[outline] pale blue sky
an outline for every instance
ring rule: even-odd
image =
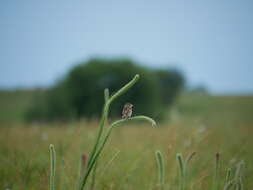
[[[112,0],[101,1],[95,0],[0,0],[0,87],[26,87],[51,84],[71,67],[79,61],[96,55],[109,56],[129,56],[145,65],[159,67],[175,67],[184,71],[190,85],[205,84],[213,93],[253,93],[253,0],[247,0],[142,0]]]

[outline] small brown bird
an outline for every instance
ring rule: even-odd
[[[132,111],[133,105],[129,103],[126,103],[123,108],[122,113],[122,119],[126,119],[131,117],[132,113]]]

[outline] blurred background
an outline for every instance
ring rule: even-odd
[[[110,113],[111,119],[119,118],[124,103],[129,102],[134,105],[134,115],[144,114],[152,117],[160,123],[167,132],[160,133],[154,138],[165,146],[153,145],[167,151],[169,147],[177,147],[174,152],[196,150],[209,151],[209,156],[216,151],[226,152],[227,159],[238,158],[238,154],[249,160],[253,158],[253,154],[249,152],[245,143],[253,143],[246,134],[252,134],[253,118],[253,74],[253,2],[249,0],[238,1],[234,0],[158,0],[154,1],[132,0],[125,1],[117,0],[102,1],[92,0],[56,1],[48,0],[41,1],[27,0],[0,0],[0,125],[2,146],[0,152],[7,157],[0,162],[10,164],[7,160],[15,159],[16,154],[28,160],[30,154],[23,149],[34,150],[33,155],[42,154],[39,160],[34,160],[28,163],[21,163],[19,172],[16,176],[20,187],[37,187],[45,190],[44,182],[39,187],[35,180],[42,176],[42,180],[47,181],[46,167],[48,163],[41,160],[47,160],[45,148],[43,154],[35,151],[35,147],[43,147],[53,142],[61,149],[61,156],[67,155],[72,147],[70,139],[79,139],[72,143],[79,147],[81,143],[79,128],[71,132],[58,130],[57,127],[85,126],[83,130],[96,125],[104,102],[103,90],[108,87],[111,95],[139,73],[141,77],[139,82],[126,94],[113,104]],[[15,185],[12,179],[15,168],[7,168],[4,164],[0,168],[1,186]],[[199,141],[195,139],[197,132],[208,147],[198,147]],[[92,142],[93,136],[84,131],[87,143]],[[234,139],[234,144],[226,145],[225,137]],[[141,132],[136,129],[128,133],[135,136]],[[252,163],[248,171],[249,176],[253,176]],[[180,143],[177,134],[182,134],[181,139],[186,141]],[[208,182],[197,187],[204,190]],[[244,143],[242,152],[235,155],[243,144],[239,143]],[[33,171],[40,171],[40,176],[35,175]],[[24,139],[28,139],[26,144],[22,144]],[[143,139],[143,147],[148,140]],[[116,184],[114,189],[122,189]],[[118,148],[125,147],[123,142]],[[111,179],[102,179],[110,183]],[[75,156],[80,154],[79,148]],[[154,134],[149,130],[147,134]],[[168,143],[165,139],[172,139]],[[68,137],[63,139],[63,134]]]
[[[105,2],[93,1],[48,1],[38,2],[26,0],[24,1],[1,1],[0,14],[1,29],[0,34],[0,62],[1,66],[0,75],[1,100],[0,121],[5,121],[19,119],[38,120],[72,119],[97,116],[102,105],[102,90],[107,87],[113,92],[128,81],[137,73],[142,74],[140,88],[136,88],[128,97],[124,97],[114,109],[113,113],[117,112],[125,101],[133,102],[136,106],[137,113],[141,112],[148,113],[155,117],[162,116],[166,106],[172,105],[180,91],[207,93],[213,95],[247,95],[252,94],[253,90],[252,82],[253,58],[252,50],[253,42],[252,34],[253,26],[251,22],[253,5],[251,1],[244,1],[240,4],[236,1],[155,1],[151,2],[137,1],[109,1]],[[31,103],[34,96],[36,101]]]

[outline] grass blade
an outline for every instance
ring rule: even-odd
[[[159,182],[159,186],[161,190],[165,189],[164,188],[164,167],[165,169],[164,164],[164,159],[162,153],[160,151],[156,151],[156,161],[158,170]]]
[[[50,190],[55,190],[55,180],[56,166],[55,168],[56,162],[56,154],[55,149],[53,144],[50,144],[49,148],[50,152]]]

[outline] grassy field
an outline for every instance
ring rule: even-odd
[[[32,100],[42,91],[40,90],[0,90],[0,123],[10,124],[11,123],[17,123],[24,122],[24,118],[26,111],[29,107],[33,101]]]
[[[213,181],[215,170],[215,153],[220,152],[220,166],[218,172],[218,189],[223,189],[227,168],[232,168],[233,175],[236,166],[240,161],[244,161],[242,181],[246,190],[253,188],[253,140],[252,136],[253,132],[253,96],[219,96],[183,95],[169,114],[171,119],[164,123],[159,123],[155,129],[147,124],[130,124],[114,130],[98,162],[98,167],[94,189],[99,190],[150,190],[159,189],[157,185],[157,170],[155,158],[155,150],[161,150],[165,157],[165,190],[179,190],[179,176],[176,158],[176,153],[181,153],[185,157],[195,151],[196,155],[190,162],[185,190],[214,190]],[[54,144],[57,154],[56,188],[63,190],[75,189],[77,182],[81,154],[89,152],[96,136],[98,121],[83,121],[68,123],[40,124],[41,123],[25,124],[22,118],[25,110],[29,105],[33,93],[27,91],[20,94],[11,92],[8,94],[0,93],[0,180],[0,189],[6,189],[10,187],[14,190],[18,189],[39,190],[49,189],[49,144]]]

